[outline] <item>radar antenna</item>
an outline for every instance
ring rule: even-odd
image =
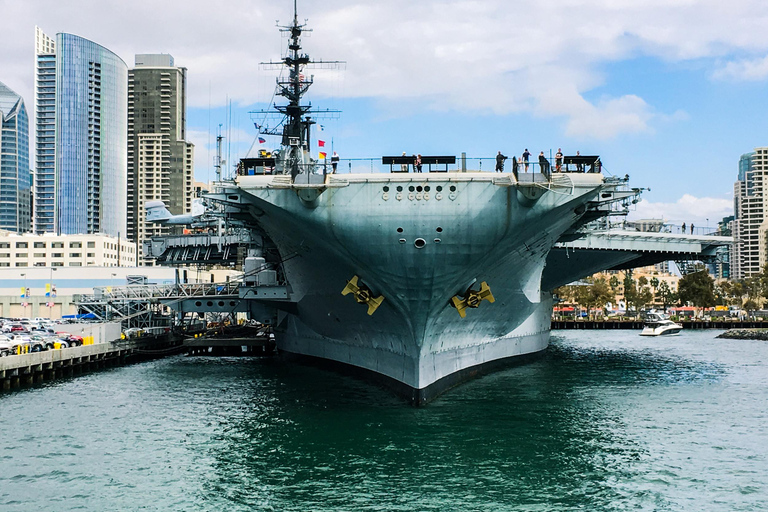
[[[291,25],[284,26],[278,25],[280,31],[288,35],[289,43],[285,56],[278,62],[272,61],[259,63],[267,69],[288,69],[288,77],[279,76],[276,80],[276,94],[287,99],[287,105],[274,105],[275,110],[280,114],[281,121],[274,127],[256,125],[260,134],[281,136],[285,165],[282,172],[290,173],[293,179],[308,167],[311,126],[316,123],[315,119],[333,117],[338,117],[341,111],[313,109],[311,104],[302,105],[301,100],[313,83],[314,76],[306,77],[303,73],[304,69],[334,69],[346,63],[342,61],[311,60],[308,54],[301,52],[301,33],[313,31],[298,22],[297,1],[294,0],[294,17]],[[250,111],[254,120],[274,114],[272,110]]]

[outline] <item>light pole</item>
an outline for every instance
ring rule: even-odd
[[[26,277],[26,273],[21,273],[21,277],[25,278],[24,279],[24,284],[22,297],[24,306],[24,315],[26,318],[27,297],[27,288],[26,283],[27,285]]]
[[[54,291],[53,278],[53,272],[58,270],[51,265],[50,270],[48,296],[49,302],[48,301],[49,309],[49,319],[53,320],[52,319],[52,312]]]

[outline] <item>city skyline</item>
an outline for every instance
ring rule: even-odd
[[[649,188],[633,217],[662,215],[671,222],[712,226],[732,210],[732,193],[740,155],[768,144],[766,123],[758,113],[764,105],[768,39],[761,28],[768,11],[760,2],[741,1],[724,8],[711,1],[623,7],[598,2],[506,5],[498,2],[398,3],[384,7],[349,1],[328,1],[321,6],[299,3],[299,16],[315,31],[303,44],[313,58],[346,60],[345,70],[318,70],[311,98],[314,105],[344,110],[340,120],[327,122],[325,135],[343,157],[377,157],[402,151],[491,157],[499,149],[512,156],[528,148],[535,153],[563,148],[566,153],[601,154],[607,171],[617,175],[631,174],[631,186]],[[282,41],[277,35],[274,21],[289,22],[293,6],[254,2],[232,2],[213,11],[186,2],[181,23],[162,25],[163,12],[178,12],[180,3],[154,4],[152,21],[143,16],[150,4],[141,3],[127,13],[111,2],[89,6],[90,16],[81,16],[77,4],[5,1],[1,4],[18,22],[0,37],[5,81],[29,101],[33,71],[22,55],[32,53],[30,34],[35,23],[50,32],[72,32],[104,45],[128,61],[137,53],[170,53],[189,70],[188,139],[196,144],[196,178],[211,180],[216,129],[221,123],[228,140],[230,165],[243,155],[257,135],[247,111],[263,108],[271,96],[275,75],[259,68],[258,62],[279,59]],[[226,102],[232,100],[230,123]],[[267,148],[278,142],[267,138]]]

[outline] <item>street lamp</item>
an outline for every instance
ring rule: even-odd
[[[50,271],[48,295],[49,303],[48,301],[49,309],[49,317],[52,321],[52,312],[54,292],[53,277],[53,272],[58,270],[51,265]]]
[[[26,273],[21,273],[21,277],[25,278],[24,279],[24,284],[22,297],[23,299],[24,316],[26,317],[27,297],[27,288],[26,283],[27,285],[26,277]]]

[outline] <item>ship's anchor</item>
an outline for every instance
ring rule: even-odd
[[[451,298],[451,304],[455,307],[462,318],[465,318],[467,308],[477,308],[484,299],[492,303],[495,301],[490,289],[486,282],[482,282],[479,291],[469,289],[464,299],[461,298],[457,295]]]
[[[356,275],[348,281],[341,293],[344,295],[353,294],[356,301],[361,304],[368,304],[368,315],[372,315],[381,304],[385,297],[381,295],[377,297],[373,297],[373,293],[368,287],[363,284],[358,284],[358,276]]]

